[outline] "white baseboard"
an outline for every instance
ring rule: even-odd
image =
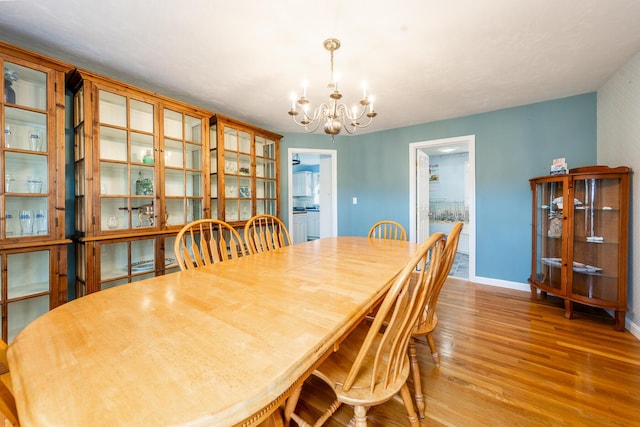
[[[469,281],[476,283],[488,285],[505,288],[519,290],[523,291],[530,292],[530,284],[526,283],[507,281],[498,279],[481,277],[476,276],[470,279],[469,277]]]
[[[640,325],[637,324],[628,319],[625,319],[625,326],[628,331],[637,338],[640,339]]]
[[[477,277],[469,278],[469,281],[481,284],[489,285],[493,286],[519,290],[530,292],[530,285],[527,283],[514,282],[497,279],[481,277]],[[636,324],[627,318],[625,320],[625,328],[633,335],[640,340],[640,325]],[[613,312],[609,313],[613,316]]]

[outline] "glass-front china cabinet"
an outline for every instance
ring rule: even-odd
[[[18,332],[33,319],[67,301],[67,245],[71,242],[65,238],[65,223],[64,88],[65,74],[71,66],[43,56],[0,42],[0,59],[4,72],[0,118],[4,129],[0,151],[3,184],[0,188],[0,208],[2,212],[0,226],[0,311],[2,339],[10,343]]]
[[[542,291],[543,296],[548,292],[564,299],[566,317],[571,318],[573,313],[572,302],[608,309],[615,312],[615,330],[625,330],[624,314],[627,310],[629,215],[629,193],[630,169],[626,167],[611,168],[603,166],[594,166],[572,169],[569,174],[535,178],[530,180],[533,196],[532,273],[529,280],[533,297],[537,298],[538,289]]]
[[[210,206],[213,218],[221,219],[236,227],[242,227],[253,215],[265,213],[278,216],[279,204],[279,162],[278,155],[281,136],[277,134],[242,123],[238,121],[217,115],[211,122],[210,152],[211,174],[210,172],[211,192]]]
[[[209,216],[207,172],[209,168],[208,144],[211,113],[83,70],[76,70],[66,82],[74,94],[74,134],[77,283],[76,290],[79,296],[114,286],[177,270],[172,241],[176,233],[185,223]]]

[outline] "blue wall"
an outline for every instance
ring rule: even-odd
[[[362,135],[335,137],[335,145],[325,134],[285,134],[281,146],[281,213],[286,218],[288,196],[286,163],[288,148],[337,148],[338,176],[338,235],[366,235],[371,224],[382,218],[394,218],[409,229],[409,143],[467,135],[475,135],[476,177],[476,276],[525,283],[529,275],[531,250],[531,195],[528,179],[547,174],[553,158],[565,157],[570,168],[596,164],[596,92],[582,95],[459,118]],[[358,205],[351,204],[352,197],[358,197]]]

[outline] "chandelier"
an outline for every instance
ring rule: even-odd
[[[374,99],[367,94],[366,84],[363,84],[363,96],[360,100],[359,105],[350,109],[343,103],[338,102],[343,97],[338,88],[338,82],[334,72],[334,51],[340,47],[340,41],[334,38],[330,38],[324,41],[324,48],[330,52],[330,62],[331,80],[327,86],[330,92],[328,103],[322,103],[310,113],[310,102],[306,95],[306,81],[303,85],[302,97],[298,98],[294,92],[291,96],[291,108],[288,113],[298,125],[304,127],[307,132],[313,133],[323,124],[324,132],[330,135],[332,139],[344,129],[347,133],[352,134],[359,128],[364,128],[370,125],[373,119],[378,114],[374,111],[373,104]],[[302,118],[298,121],[297,116],[299,115],[298,106],[300,106]],[[365,123],[361,122],[364,118]]]

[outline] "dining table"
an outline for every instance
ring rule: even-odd
[[[8,360],[21,426],[254,426],[274,416],[288,397],[382,299],[397,275],[418,246],[411,242],[340,236],[310,241],[193,269],[149,278],[87,295],[55,308],[27,325],[9,345]]]

